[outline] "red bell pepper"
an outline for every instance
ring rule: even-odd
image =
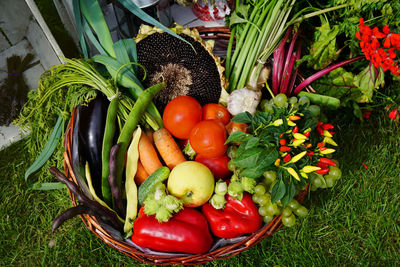
[[[251,195],[245,192],[244,192],[242,200],[236,199],[226,194],[226,198],[227,202],[224,209],[222,210],[215,209],[211,204],[207,203],[202,206],[202,210],[209,223],[212,232],[215,236],[223,238],[235,238],[247,233],[252,233],[258,230],[262,225],[262,217],[259,215],[257,206],[252,200]]]
[[[213,240],[209,231],[207,221],[202,213],[192,208],[185,208],[177,213],[166,222],[159,223],[154,215],[149,216],[143,213],[143,206],[139,213],[138,218],[134,221],[133,234],[131,238],[134,243],[142,247],[164,252],[179,252],[195,254],[202,254],[207,252],[211,247]]]

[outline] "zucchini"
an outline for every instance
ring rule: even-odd
[[[163,166],[159,168],[148,177],[140,186],[138,192],[138,199],[140,206],[143,205],[144,201],[150,193],[151,194],[154,190],[156,185],[161,182],[165,181],[169,176],[170,172],[169,168],[165,166]]]

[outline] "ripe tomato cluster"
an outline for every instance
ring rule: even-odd
[[[189,96],[180,96],[175,98],[167,104],[163,114],[163,121],[166,129],[176,138],[183,140],[188,140],[191,146],[196,153],[195,160],[207,166],[213,173],[216,179],[227,177],[231,173],[228,168],[228,164],[229,158],[226,154],[227,147],[225,143],[227,136],[226,126],[230,121],[230,115],[227,109],[223,106],[219,104],[211,103],[201,106],[199,102],[194,98]]]

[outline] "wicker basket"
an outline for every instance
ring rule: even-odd
[[[150,264],[165,265],[182,264],[189,265],[200,264],[215,260],[225,259],[236,255],[243,251],[252,247],[261,241],[266,237],[271,235],[277,231],[282,227],[281,218],[280,216],[275,217],[268,225],[264,225],[260,230],[246,237],[239,242],[221,247],[207,253],[199,255],[180,256],[162,256],[146,254],[137,249],[127,242],[118,240],[114,238],[97,222],[96,218],[90,215],[82,215],[81,217],[86,227],[104,242],[111,247],[139,261]],[[64,145],[65,145],[64,160],[65,175],[71,180],[77,184],[71,165],[71,152],[74,120],[75,118],[75,110],[74,110],[69,124],[66,130]],[[78,205],[74,195],[69,190],[69,195],[74,206]],[[302,191],[297,198],[300,203],[308,191]]]
[[[127,242],[116,239],[99,224],[95,217],[86,214],[81,216],[83,222],[88,229],[109,246],[137,260],[145,263],[161,265],[174,265],[178,264],[191,265],[200,264],[215,260],[220,260],[235,256],[241,252],[250,248],[262,241],[266,237],[272,235],[282,227],[281,216],[276,216],[270,224],[265,225],[255,233],[249,235],[237,242],[217,248],[207,253],[199,255],[190,255],[182,256],[182,254],[177,254],[174,256],[162,256],[144,253]],[[221,53],[226,52],[230,35],[230,30],[226,27],[207,28],[197,27],[200,34],[203,39],[208,40],[212,39],[216,41],[214,50]],[[72,113],[71,119],[66,131],[64,143],[65,148],[64,157],[64,163],[65,175],[71,180],[77,184],[71,165],[72,159],[71,153],[74,119],[75,121],[75,109]],[[307,188],[297,196],[297,200],[301,203],[307,192]],[[76,206],[77,202],[74,195],[69,190],[69,195],[73,205]],[[312,91],[312,88],[308,88],[308,91]]]

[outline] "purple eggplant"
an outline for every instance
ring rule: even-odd
[[[102,94],[98,94],[96,98],[89,102],[87,106],[80,106],[77,113],[79,117],[79,121],[73,131],[78,131],[81,149],[78,148],[80,156],[85,158],[85,160],[89,163],[89,167],[92,179],[93,186],[97,195],[102,197],[101,188],[102,166],[102,144],[105,127],[107,110],[109,102],[107,98]],[[81,167],[82,165],[82,161],[80,161]]]

